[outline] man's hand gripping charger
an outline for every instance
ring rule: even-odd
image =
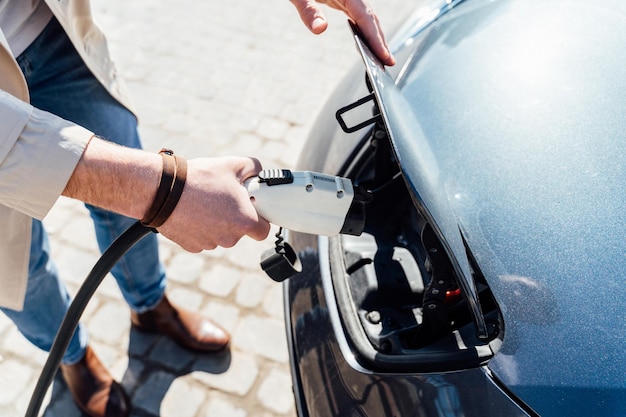
[[[371,193],[352,185],[350,179],[308,171],[292,171],[284,169],[271,169],[261,171],[258,175],[245,181],[252,202],[260,216],[281,228],[277,235],[276,248],[267,251],[262,255],[261,268],[274,280],[280,282],[301,271],[301,266],[297,255],[287,242],[283,242],[281,234],[282,228],[304,233],[328,236],[335,236],[339,234],[361,235],[365,224],[365,204],[371,200]]]

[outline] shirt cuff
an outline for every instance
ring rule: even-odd
[[[49,113],[33,108],[29,118],[15,144],[0,165],[0,200],[2,204],[41,220],[46,215],[63,191],[93,134],[90,131]]]

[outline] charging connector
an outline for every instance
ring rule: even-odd
[[[281,226],[280,231],[276,234],[277,240],[274,248],[262,253],[260,265],[272,280],[280,282],[300,272],[301,266],[298,256],[288,243],[284,241],[282,234],[283,227],[292,231],[317,235],[334,236],[340,234],[361,235],[365,225],[365,204],[372,200],[372,193],[352,185],[351,179],[308,171],[292,171],[285,169],[262,170],[257,176],[247,180],[244,184],[248,190],[252,202],[259,214],[271,223]]]
[[[292,171],[284,169],[262,170],[257,176],[247,180],[244,185],[248,190],[250,198],[258,213],[269,222],[293,231],[318,235],[335,236],[341,233],[346,234],[361,235],[365,222],[365,214],[364,205],[367,200],[367,193],[354,187],[350,179],[309,171]]]

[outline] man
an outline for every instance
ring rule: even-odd
[[[219,246],[232,247],[244,234],[258,240],[267,237],[270,225],[257,215],[241,183],[261,169],[259,162],[251,158],[197,158],[186,162],[180,157],[141,152],[135,117],[123,86],[108,55],[105,38],[92,21],[88,0],[46,1],[0,0],[0,215],[0,300],[5,312],[29,340],[42,349],[48,350],[70,301],[50,259],[46,233],[39,219],[43,218],[60,193],[87,203],[95,223],[98,242],[102,250],[138,219],[194,253]],[[200,351],[217,351],[228,347],[229,335],[216,324],[198,314],[170,303],[165,294],[165,273],[158,257],[156,236],[149,235],[128,252],[112,271],[131,310],[131,324],[141,330],[164,333],[184,347]],[[126,416],[130,412],[126,395],[89,347],[85,330],[79,326],[63,359],[62,374],[77,404],[89,416]],[[382,61],[392,66],[393,60],[387,49],[377,18],[362,0],[319,1],[343,11],[359,26]],[[309,0],[292,0],[305,24],[316,34],[326,29],[326,22],[317,3]]]

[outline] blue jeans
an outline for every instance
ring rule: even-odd
[[[52,113],[82,126],[107,139],[128,147],[141,148],[135,116],[110,96],[85,65],[57,21],[53,18],[41,34],[17,59],[27,81],[33,106]],[[33,220],[33,226],[29,270],[29,279],[24,308],[21,312],[3,309],[26,338],[41,349],[49,350],[58,328],[71,301],[51,259],[47,235],[41,221]],[[158,256],[157,236],[151,233],[135,245],[116,265],[111,272],[117,282],[126,301],[132,309],[142,312],[154,307],[162,298],[165,290],[165,272]],[[94,223],[99,247],[102,252],[136,220],[122,216],[87,205]],[[87,342],[87,336],[83,326],[79,324],[62,362],[68,364],[74,363],[82,358]]]

